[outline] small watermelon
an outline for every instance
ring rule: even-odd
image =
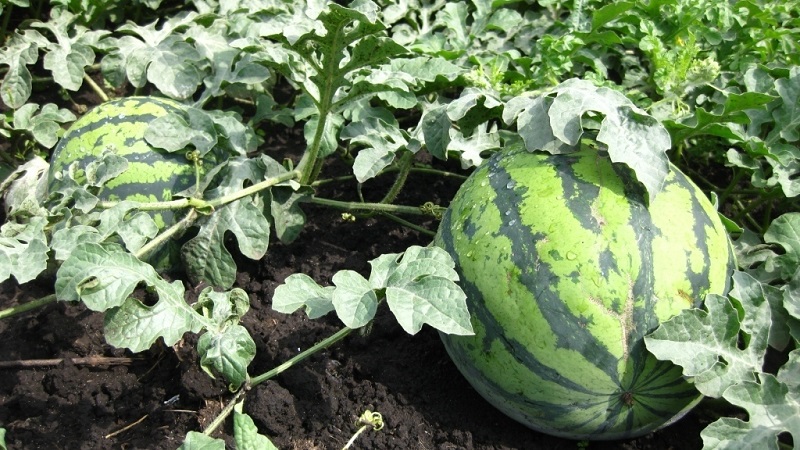
[[[194,186],[196,179],[194,163],[187,159],[185,152],[172,152],[152,147],[144,137],[149,125],[153,120],[171,113],[181,114],[186,107],[173,100],[154,97],[130,97],[109,101],[94,108],[73,123],[55,149],[51,158],[48,185],[51,191],[58,189],[59,181],[55,175],[65,170],[73,163],[77,163],[79,180],[88,163],[99,157],[104,150],[109,149],[128,160],[128,167],[126,171],[107,183],[97,195],[103,200],[129,200],[141,202],[170,201],[174,194]],[[175,219],[172,210],[151,213],[157,225],[162,228],[173,223]]]
[[[446,349],[459,370],[482,396],[509,416],[537,431],[573,439],[605,440],[637,437],[673,422],[697,404],[701,397],[673,363],[658,360],[647,351],[642,338],[663,322],[688,307],[698,307],[707,293],[727,293],[734,260],[727,234],[715,210],[698,187],[673,166],[663,189],[648,206],[647,193],[627,166],[612,163],[603,152],[587,147],[573,154],[555,155],[513,149],[497,152],[465,181],[444,215],[434,242],[454,257],[471,313],[475,336],[441,335]]]

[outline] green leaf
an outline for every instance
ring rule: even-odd
[[[229,251],[225,247],[225,235],[229,232],[236,236],[240,251],[249,258],[256,260],[264,256],[268,248],[270,231],[269,224],[261,207],[250,199],[246,198],[225,205],[199,221],[200,229],[196,235],[181,248],[187,267],[191,272],[190,276],[196,282],[205,281],[214,286],[226,288],[232,286],[235,280],[236,270],[235,262]]]
[[[156,22],[143,26],[136,25],[129,23],[118,28],[118,31],[134,33],[141,37],[141,40],[133,36],[124,36],[117,41],[118,48],[107,56],[120,63],[124,61],[125,71],[128,78],[135,87],[143,87],[148,80],[161,92],[171,97],[180,99],[189,98],[203,80],[204,75],[198,66],[202,58],[196,48],[185,40],[178,31],[191,27],[196,14],[175,15],[162,23],[160,31],[155,29]],[[107,69],[114,70],[114,62]]]
[[[364,326],[372,320],[377,310],[378,302],[378,297],[371,287],[369,282],[356,272],[349,270],[342,270],[333,275],[332,280],[336,287],[332,294],[332,303],[340,320],[349,328],[359,328]]]
[[[187,108],[186,115],[171,113],[157,118],[150,123],[144,135],[147,142],[156,147],[172,152],[189,150],[189,143],[203,155],[212,149],[217,143],[217,135],[211,120],[203,111],[192,108]]]
[[[202,290],[194,307],[199,312],[210,321],[206,328],[212,329],[223,330],[228,326],[238,324],[241,318],[250,308],[248,295],[243,289],[235,288],[226,292],[221,292],[215,291],[210,286]]]
[[[608,116],[603,120],[597,140],[604,143],[608,146],[608,153],[613,162],[624,163],[633,169],[639,182],[643,184],[647,190],[651,200],[660,192],[669,170],[668,159],[665,153],[671,146],[669,134],[660,124],[657,120],[634,107],[623,106],[617,109],[617,115]]]
[[[30,26],[49,31],[55,38],[55,42],[48,42],[46,46],[47,52],[43,59],[43,66],[52,73],[54,81],[67,90],[76,91],[81,87],[86,67],[95,62],[95,54],[91,46],[104,35],[110,34],[106,31],[89,31],[83,27],[75,24],[77,17],[63,10],[60,15],[54,15],[49,22],[33,22]]]
[[[583,133],[582,117],[589,111],[604,114],[597,140],[606,144],[611,161],[624,163],[633,169],[637,178],[646,187],[651,200],[659,193],[668,174],[668,159],[665,152],[671,147],[670,137],[666,130],[653,118],[635,106],[622,93],[606,88],[599,88],[587,81],[571,78],[553,89],[557,93],[548,112],[551,127],[555,137],[571,146],[577,145]]]
[[[47,148],[51,148],[57,143],[60,136],[63,132],[61,128],[60,124],[73,121],[76,119],[75,115],[67,109],[63,108],[58,109],[57,105],[50,103],[43,106],[41,111],[36,115],[39,105],[36,103],[29,103],[24,105],[15,111],[13,117],[13,124],[15,129],[28,131],[36,141]]]
[[[227,292],[217,292],[208,287],[201,292],[194,309],[201,313],[208,321],[205,326],[207,331],[198,340],[198,350],[201,360],[201,367],[212,379],[216,374],[220,374],[228,381],[228,386],[231,391],[236,391],[247,380],[247,368],[254,358],[256,351],[255,343],[246,329],[239,324],[241,318],[249,309],[249,299],[246,292],[237,288]]]
[[[450,43],[457,50],[465,50],[469,45],[470,32],[467,25],[468,8],[465,2],[448,2],[441,11],[437,14],[436,18],[437,22],[443,24],[450,32],[446,34]]]
[[[437,105],[425,112],[420,122],[420,126],[423,138],[428,151],[434,156],[443,160],[447,160],[447,148],[450,142],[450,132],[451,122],[447,114],[447,109],[446,105]]]
[[[59,301],[82,301],[92,311],[102,311],[121,306],[132,293],[140,282],[145,281],[150,287],[164,282],[152,267],[116,246],[105,246],[93,243],[77,246],[58,270],[55,288]]]
[[[592,30],[597,30],[610,22],[624,17],[624,14],[635,6],[635,2],[620,1],[606,4],[593,12],[592,16]]]
[[[707,396],[719,398],[728,387],[746,381],[754,382],[761,369],[767,346],[771,318],[769,303],[762,298],[742,296],[736,306],[735,300],[716,295],[708,295],[705,300],[706,310],[688,309],[662,324],[650,335],[645,337],[646,348],[659,359],[668,360],[682,367],[685,376],[692,377],[697,390]],[[746,333],[745,348],[740,348],[740,332]],[[738,306],[744,310],[744,318],[740,319]],[[742,293],[752,293],[756,291],[750,290]]]
[[[484,159],[483,153],[500,148],[500,139],[496,125],[487,122],[484,126],[479,126],[475,128],[471,135],[467,136],[463,135],[462,132],[454,128],[450,128],[449,132],[450,136],[450,141],[447,149],[458,153],[461,161],[461,165],[464,169],[480,165]]]
[[[372,268],[369,283],[373,289],[384,289],[388,305],[402,327],[410,334],[416,334],[425,322],[443,332],[453,334],[468,335],[473,333],[464,293],[455,283],[458,279],[452,258],[443,250],[437,247],[411,246],[402,255],[394,254],[382,255],[370,262]]]
[[[789,322],[792,318],[787,315],[784,305],[784,292],[777,287],[760,282],[750,275],[744,272],[737,271],[732,275],[733,287],[729,295],[735,299],[766,299],[769,305],[771,321],[769,325],[769,345],[779,350],[783,350],[790,343]]]
[[[791,68],[789,77],[779,79],[775,81],[775,89],[782,99],[782,103],[773,111],[773,116],[775,120],[775,132],[779,133],[780,137],[788,142],[794,142],[800,140],[800,67],[796,66]]]
[[[458,281],[459,277],[454,268],[455,264],[449,254],[437,247],[410,246],[403,254],[384,254],[370,261],[371,271],[369,281],[372,289],[383,289],[392,285],[401,285],[423,276],[437,276],[452,281]]]
[[[270,210],[277,237],[282,243],[287,244],[291,243],[298,237],[306,222],[306,215],[300,207],[301,203],[313,195],[313,189],[307,187],[296,189],[292,187],[277,186],[272,189],[272,198]]]
[[[42,206],[47,188],[47,182],[49,165],[43,158],[36,156],[13,170],[0,184],[0,192],[3,196],[7,221],[19,219],[23,223],[25,218],[35,216],[44,217],[48,215],[48,210]]]
[[[321,317],[335,309],[332,302],[334,286],[323,287],[319,286],[313,279],[304,274],[292,274],[285,279],[283,284],[279,285],[275,290],[272,301],[272,308],[277,311],[282,313],[289,314],[299,309],[304,307],[309,318],[314,319]]]
[[[189,109],[189,115],[192,121],[197,121],[193,118],[195,114],[206,116],[212,122],[214,127],[208,134],[217,136],[216,146],[211,145],[208,150],[214,149],[217,155],[222,154],[225,160],[232,155],[244,156],[251,153],[255,152],[262,140],[256,134],[253,128],[245,124],[241,116],[237,113],[233,111],[223,111],[215,110],[207,111],[194,108]],[[204,148],[198,148],[203,155]],[[205,120],[205,118],[199,118],[199,120]]]
[[[453,82],[458,76],[463,74],[467,71],[465,68],[455,64],[441,57],[433,57],[426,55],[422,55],[411,58],[395,58],[389,61],[389,65],[394,71],[406,73],[418,82],[433,83],[440,78],[449,82]]]
[[[401,326],[409,334],[416,334],[426,323],[445,333],[460,335],[469,335],[473,334],[466,305],[466,297],[462,290],[453,282],[439,277],[426,276],[421,278],[390,286],[386,290],[387,303]]]
[[[797,439],[800,428],[800,392],[796,388],[795,379],[790,386],[780,381],[780,375],[785,371],[792,371],[796,374],[798,369],[797,350],[795,350],[789,363],[782,368],[778,378],[770,374],[764,373],[760,374],[761,383],[746,381],[730,386],[722,396],[732,404],[740,407],[748,412],[747,422],[734,418],[722,418],[713,423],[701,432],[705,449],[724,449],[759,448],[773,450],[779,450],[778,436],[783,433],[793,434],[793,438]]]
[[[7,105],[12,108],[18,108],[24,105],[30,96],[32,89],[32,75],[25,65],[18,61],[14,61],[9,67],[0,86],[0,99]]]
[[[181,282],[169,283],[158,276],[153,267],[140,261],[117,246],[91,243],[78,246],[58,270],[55,286],[57,297],[63,301],[82,301],[90,309],[96,311],[106,311],[105,322],[106,342],[117,347],[124,347],[136,352],[148,349],[159,337],[163,337],[166,344],[171,345],[178,341],[186,331],[198,332],[203,326],[202,318],[184,301],[184,289]],[[159,298],[153,307],[145,305],[139,300],[130,296],[140,283],[144,283]]]
[[[794,273],[800,268],[800,213],[792,212],[780,216],[771,223],[764,235],[765,242],[780,245],[785,251],[785,253],[776,257],[775,262],[780,267],[783,280],[789,280]]]
[[[511,124],[516,121],[518,131],[527,149],[531,151],[540,150],[547,150],[554,154],[559,152],[553,146],[555,142],[560,142],[554,136],[548,112],[553,102],[552,98],[544,96],[535,97],[519,96],[508,101],[503,112],[503,119],[506,124]]]
[[[12,222],[5,222],[0,229],[0,280],[7,280],[11,275],[15,277],[18,283],[25,283],[34,279],[47,268],[48,254],[47,236],[44,231],[47,222],[44,217],[33,217],[27,224],[23,225]]]
[[[374,177],[393,162],[398,151],[406,147],[408,142],[402,133],[397,123],[388,123],[375,118],[368,118],[361,121],[351,123],[342,130],[341,138],[366,147],[357,153],[353,166],[353,171],[358,181],[362,183]]]
[[[210,437],[200,432],[193,431],[189,431],[184,441],[178,450],[226,450],[226,444],[224,440]]]
[[[149,307],[136,298],[127,298],[120,307],[112,309],[106,312],[104,323],[106,340],[111,345],[121,348],[127,348],[134,352],[139,352],[149,349],[157,339],[162,338],[167,346],[171,346],[180,340],[186,332],[198,333],[202,328],[204,324],[203,318],[192,309],[184,300],[184,288],[180,281],[169,283],[160,279],[152,286],[158,296],[157,304]]]
[[[251,417],[243,412],[243,402],[235,404],[234,411],[233,423],[234,429],[234,437],[237,450],[279,450],[266,436],[259,434],[256,426]]]
[[[5,428],[0,428],[0,450],[7,450],[5,439],[6,432]]]
[[[210,215],[203,217],[197,222],[200,228],[196,236],[183,245],[182,252],[190,278],[196,282],[203,280],[214,286],[227,288],[231,286],[235,280],[236,270],[235,261],[225,246],[225,237],[228,232],[233,234],[242,254],[251,259],[260,259],[267,251],[270,234],[270,225],[265,212],[265,200],[260,194],[231,202],[218,208]],[[219,186],[206,192],[206,200],[211,200],[240,192],[248,181],[254,184],[286,172],[282,165],[263,154],[260,158],[246,159],[241,158],[229,160],[222,171]]]
[[[220,374],[227,380],[229,390],[235,392],[247,380],[247,368],[254,358],[256,351],[256,345],[249,333],[243,326],[236,324],[220,330],[208,330],[199,338],[197,350],[200,356],[200,363],[203,370],[213,378],[215,373]]]

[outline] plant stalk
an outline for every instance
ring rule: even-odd
[[[374,203],[352,202],[334,200],[316,197],[311,197],[307,202],[330,207],[347,211],[368,211],[401,214],[424,215],[430,215],[419,207],[395,205],[380,203]]]
[[[345,327],[322,341],[307,349],[278,366],[265,373],[250,379],[249,387],[254,387],[278,375],[302,361],[312,355],[330,346],[348,336],[355,329]]]
[[[138,258],[142,258],[156,249],[170,238],[183,231],[191,225],[196,220],[198,215],[196,209],[191,209],[184,218],[170,227],[143,246],[137,251],[132,253]],[[0,320],[38,308],[57,301],[57,294],[50,294],[42,298],[11,307],[4,310],[0,310]]]
[[[239,402],[242,396],[249,390],[245,388],[239,390],[220,412],[210,424],[204,429],[203,434],[209,436],[224,423],[225,419],[232,413],[235,407]]]
[[[143,246],[136,252],[133,253],[137,258],[141,259],[162,245],[168,240],[174,236],[188,229],[197,218],[198,214],[196,209],[190,209],[182,219],[168,228],[153,239]]]
[[[209,436],[218,428],[233,411],[235,406],[240,400],[244,393],[250,389],[280,374],[312,355],[326,348],[343,339],[355,330],[351,328],[345,327],[339,331],[302,352],[276,367],[265,373],[252,378],[247,383],[244,388],[240,389],[211,423],[204,429],[203,433]]]
[[[397,216],[389,213],[382,213],[382,215],[406,227],[414,230],[420,233],[433,237],[437,234],[432,231],[408,221]]]
[[[216,208],[254,194],[260,191],[281,183],[302,177],[298,167],[298,169],[291,171],[282,174],[257,183],[231,194],[217,198],[209,200],[205,202],[209,207]]]
[[[0,320],[38,308],[54,302],[58,299],[55,294],[51,294],[44,297],[8,308],[4,310],[0,311]]]
[[[109,97],[103,90],[88,74],[84,73],[83,79],[101,99],[104,103],[105,102],[109,101]]]
[[[406,151],[401,158],[398,164],[399,168],[399,171],[396,177],[395,181],[390,189],[381,201],[381,203],[391,204],[396,198],[404,186],[408,176],[411,166],[413,160],[414,154],[409,151]]]
[[[320,149],[327,123],[334,109],[333,98],[337,87],[334,83],[339,79],[340,71],[339,64],[342,57],[335,57],[331,52],[323,55],[323,67],[317,67],[316,62],[311,58],[307,58],[307,62],[313,65],[322,76],[324,83],[319,89],[320,99],[316,104],[319,112],[319,118],[312,143],[306,150],[297,166],[301,174],[300,179],[300,184],[307,185],[314,181],[316,177],[315,172],[318,162]],[[341,34],[337,34],[331,47],[335,51],[341,47]]]

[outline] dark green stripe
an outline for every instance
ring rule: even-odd
[[[709,216],[703,208],[698,195],[704,195],[684,174],[677,170],[673,170],[675,177],[676,183],[691,194],[691,201],[692,215],[696,221],[692,224],[693,234],[696,237],[695,244],[696,249],[702,253],[703,261],[702,270],[699,274],[693,272],[690,264],[687,264],[686,277],[690,284],[693,292],[690,294],[694,301],[693,307],[700,307],[703,299],[703,293],[707,292],[709,288],[709,273],[712,265],[709,252],[708,243],[709,237],[706,230],[706,226],[714,230],[715,227]]]
[[[640,264],[640,271],[634,282],[632,290],[635,301],[643,301],[642,305],[634,308],[632,321],[634,328],[628,332],[629,356],[633,363],[632,372],[635,378],[643,371],[649,354],[644,345],[643,337],[657,328],[659,321],[655,311],[655,279],[653,259],[653,237],[660,232],[654,224],[648,209],[648,195],[644,187],[636,178],[632,170],[624,164],[611,163],[614,171],[623,182],[623,189],[630,211],[630,218],[629,225],[636,235]],[[630,390],[634,384],[630,383],[623,389]]]
[[[460,278],[459,282],[467,297],[468,309],[486,329],[486,335],[483,344],[483,351],[488,352],[494,339],[499,339],[508,353],[512,355],[524,366],[543,379],[566,387],[572,390],[588,394],[599,394],[588,387],[581,385],[564,378],[555,370],[545,365],[529,352],[526,346],[518,341],[505,337],[505,327],[501,325],[485,306],[482,294],[478,288],[464,276],[460,268],[461,264],[459,256],[455,251],[452,230],[452,209],[448,209],[443,216],[440,226],[440,238],[445,249],[455,260],[455,266]],[[479,371],[473,370],[472,376],[482,376]],[[466,363],[462,366],[468,366],[473,369],[472,364]],[[498,391],[503,389],[491,383]],[[466,224],[464,230],[468,229],[470,225]]]
[[[146,152],[123,155],[128,161],[152,165],[157,162],[164,162],[176,164],[176,169],[183,169],[192,164],[182,153],[171,153],[157,149],[153,149]],[[88,164],[97,160],[99,156],[88,154],[83,157],[76,160],[70,161],[63,165],[64,167],[76,163],[79,168],[85,169]]]
[[[495,175],[488,178],[490,184],[498,194],[494,200],[497,210],[501,212],[502,225],[498,233],[511,241],[511,260],[520,270],[519,281],[528,288],[538,305],[538,310],[552,326],[552,332],[557,338],[556,343],[559,347],[577,351],[583,355],[586,360],[604,372],[613,380],[620,380],[617,368],[618,359],[586,328],[580,326],[581,320],[570,311],[558,292],[553,290],[558,278],[549,265],[544,263],[538,254],[535,243],[546,237],[542,234],[534,234],[527,227],[521,226],[522,221],[519,209],[519,199],[525,195],[527,188],[521,183],[516,183],[501,162],[514,159],[512,155],[498,153],[487,161],[488,170]],[[531,366],[532,371],[544,379],[566,386],[566,380],[558,374],[554,376],[543,369],[543,364]],[[567,166],[563,166],[561,171],[563,176],[567,176]],[[514,195],[508,195],[509,185]],[[537,359],[530,355],[532,362]]]
[[[600,225],[592,213],[592,204],[598,198],[600,191],[600,187],[588,180],[584,180],[576,176],[573,165],[579,162],[581,158],[580,156],[565,155],[550,155],[546,160],[549,165],[553,166],[560,178],[564,195],[564,200],[569,210],[573,212],[573,216],[580,224],[584,228],[589,230],[598,229]]]
[[[160,116],[152,114],[135,114],[133,115],[127,115],[123,117],[115,116],[107,116],[86,124],[80,124],[80,128],[72,128],[69,132],[59,143],[53,155],[53,159],[56,159],[61,149],[68,144],[70,140],[79,139],[85,134],[96,130],[105,126],[112,126],[124,123],[142,123],[147,125]]]

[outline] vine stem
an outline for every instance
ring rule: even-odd
[[[173,236],[189,227],[197,219],[198,215],[196,209],[191,209],[180,221],[174,224],[138,250],[132,253],[138,258],[142,258],[157,248]],[[32,310],[56,302],[57,298],[57,294],[51,294],[44,297],[28,302],[5,309],[0,311],[0,320]]]
[[[380,203],[384,203],[389,204],[393,202],[404,186],[410,170],[414,155],[413,153],[407,151],[403,155],[398,163],[399,171],[393,184]]]
[[[109,101],[109,97],[103,90],[88,74],[84,73],[83,79],[101,99],[104,103],[105,102]]]
[[[307,202],[330,207],[347,211],[369,211],[389,213],[394,213],[418,215],[430,215],[419,207],[395,205],[380,203],[348,202],[316,197],[311,197]]]
[[[406,227],[414,230],[420,233],[433,237],[437,234],[432,231],[408,221],[392,214],[388,213],[382,213],[382,215]]]
[[[430,175],[434,175],[438,177],[449,178],[453,178],[461,180],[466,180],[468,176],[452,172],[426,167],[411,167],[409,171],[412,173],[416,173]],[[354,175],[346,175],[342,176],[319,180],[317,180],[311,183],[311,187],[316,187],[333,182],[348,181],[356,179]],[[379,175],[387,174],[399,171],[398,167],[390,167],[383,171]]]
[[[38,308],[54,302],[58,299],[55,294],[51,294],[44,297],[8,308],[4,310],[0,311],[0,320]]]
[[[168,210],[180,209],[191,207],[198,209],[211,209],[220,207],[245,197],[249,196],[273,186],[293,179],[297,179],[301,173],[296,170],[287,172],[252,185],[231,194],[209,200],[205,200],[196,198],[183,198],[175,200],[159,202],[137,203],[135,208],[141,211]],[[117,201],[100,201],[99,206],[106,209],[111,208],[121,203]]]
[[[187,198],[164,202],[141,203],[136,208],[142,211],[154,210],[191,208],[182,219],[165,230],[137,251],[132,253],[138,258],[142,258],[157,248],[169,239],[190,227],[199,216],[197,208],[216,208],[253,194],[283,182],[297,178],[300,173],[296,171],[291,171],[263,181],[231,194],[208,201],[192,198]],[[57,301],[57,297],[54,293],[42,298],[11,307],[0,311],[0,320],[9,317],[38,308]],[[98,203],[101,208],[110,208],[120,203],[107,201]]]
[[[243,388],[239,390],[212,422],[204,429],[203,433],[209,436],[221,425],[234,409],[235,406],[246,391],[278,375],[314,354],[330,346],[343,339],[353,332],[354,328],[344,327],[339,331],[309,348],[269,371],[250,379]]]
[[[288,360],[282,364],[274,368],[269,371],[250,379],[249,387],[254,387],[278,375],[314,354],[330,346],[343,339],[353,332],[353,328],[345,327],[332,335]]]

